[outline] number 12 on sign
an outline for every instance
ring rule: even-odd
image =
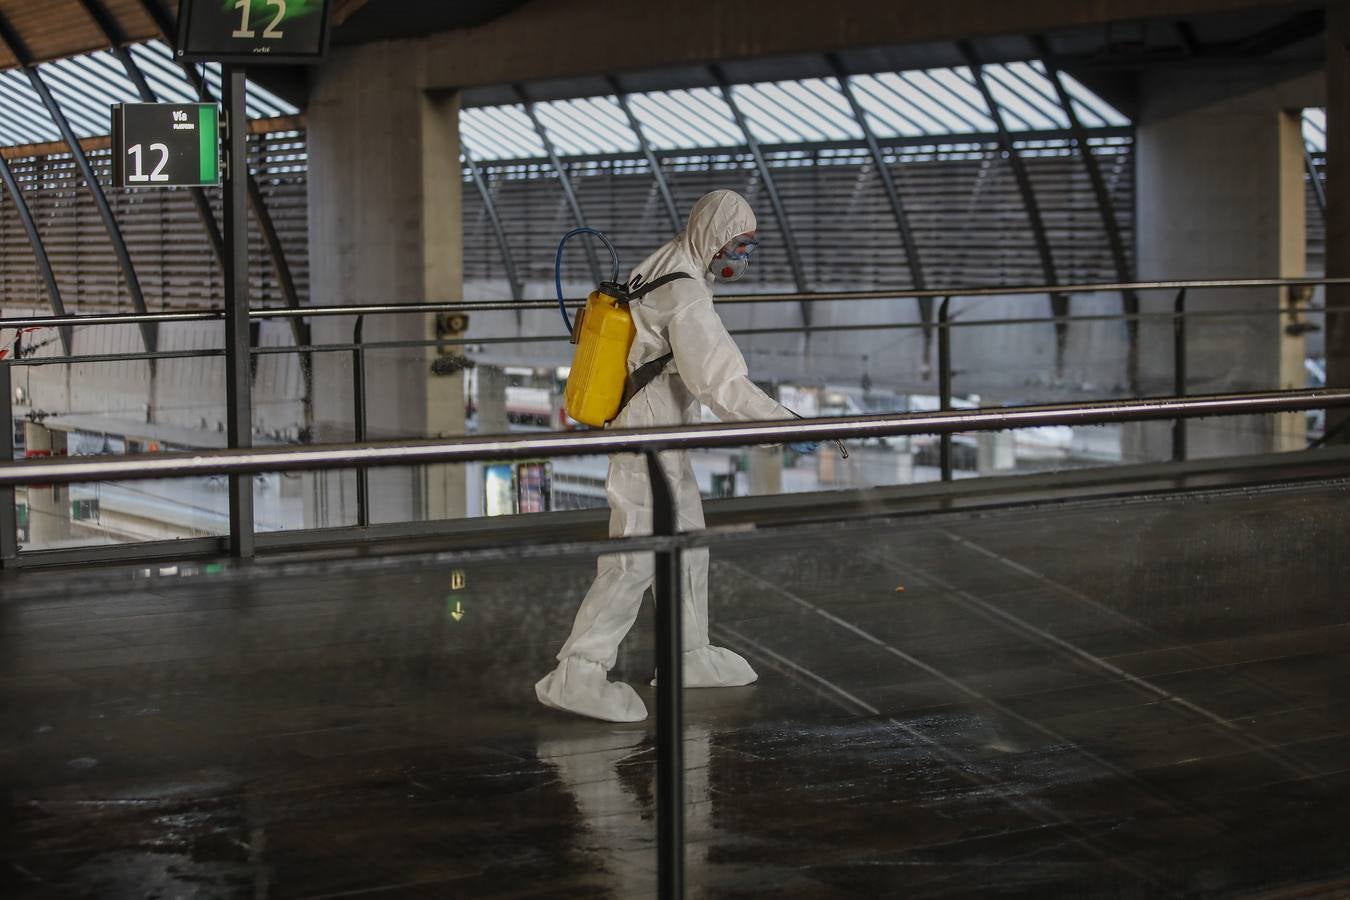
[[[276,10],[275,14],[266,28],[262,31],[262,37],[266,39],[281,39],[285,33],[276,27],[286,18],[286,5],[285,0],[267,0],[267,6]],[[250,12],[252,4],[251,0],[236,0],[235,8],[241,11],[241,21],[239,27],[232,32],[232,38],[255,38],[255,31],[250,26]]]
[[[149,175],[144,174],[142,166],[142,145],[138,143],[127,148],[127,153],[133,160],[132,170],[127,176],[126,180],[131,183],[142,182],[169,182],[169,175],[162,172],[169,162],[169,150],[167,144],[158,142],[150,144],[150,152],[158,154],[158,163]]]

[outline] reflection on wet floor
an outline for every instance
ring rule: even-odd
[[[713,638],[748,656],[762,675],[754,687],[686,693],[688,879],[690,896],[1208,895],[1350,890],[1350,591],[1344,538],[1350,533],[1350,486],[1339,482],[1276,490],[905,519],[737,536],[713,546]],[[450,566],[427,561],[356,567],[260,564],[251,577],[108,579],[29,573],[0,582],[0,760],[4,773],[2,896],[363,896],[640,897],[655,893],[653,722],[624,727],[575,719],[536,705],[531,684],[549,666],[594,568],[590,559],[468,565],[461,585]],[[622,651],[616,673],[652,698],[650,609]]]

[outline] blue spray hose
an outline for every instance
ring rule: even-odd
[[[617,282],[619,275],[619,259],[616,249],[604,234],[598,230],[586,227],[580,227],[567,232],[560,240],[555,258],[555,284],[560,310],[569,334],[573,332],[572,323],[567,314],[561,280],[561,268],[564,246],[569,239],[580,234],[588,234],[597,236],[609,250],[612,261],[612,275],[611,280]]]

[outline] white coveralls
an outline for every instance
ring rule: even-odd
[[[722,189],[707,194],[693,207],[686,229],[632,270],[648,281],[679,270],[691,275],[658,288],[630,307],[637,333],[628,358],[628,372],[671,351],[675,355],[662,372],[631,400],[612,424],[620,428],[699,423],[703,403],[722,420],[784,420],[794,415],[750,382],[743,357],[714,309],[709,263],[732,237],[756,230],[756,217],[742,196]],[[538,699],[546,705],[609,721],[640,721],[646,717],[645,705],[629,685],[607,681],[620,643],[634,624],[644,594],[654,581],[654,554],[645,552],[604,555],[599,559],[597,577],[579,608],[570,636],[557,655],[559,666],[535,685]],[[684,683],[687,688],[747,685],[758,677],[749,664],[736,653],[709,645],[707,608],[708,550],[704,547],[682,553]],[[611,457],[606,488],[611,509],[610,536],[650,535],[653,512],[646,460],[641,454],[617,454]],[[664,451],[659,459],[673,488],[681,532],[704,528],[701,499],[687,451]]]

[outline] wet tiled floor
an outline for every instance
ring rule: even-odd
[[[752,688],[686,692],[688,894],[713,897],[1318,895],[1350,890],[1350,489],[1343,482],[1302,487],[887,520],[736,536],[713,546],[713,639],[747,655],[762,675]],[[26,897],[642,897],[655,893],[653,722],[621,727],[569,717],[536,705],[531,684],[548,669],[594,568],[589,558],[464,565],[460,590],[451,565],[421,559],[359,565],[258,563],[249,574],[183,578],[26,572],[0,580],[0,835],[0,895]],[[624,647],[616,670],[652,704],[649,610]]]

